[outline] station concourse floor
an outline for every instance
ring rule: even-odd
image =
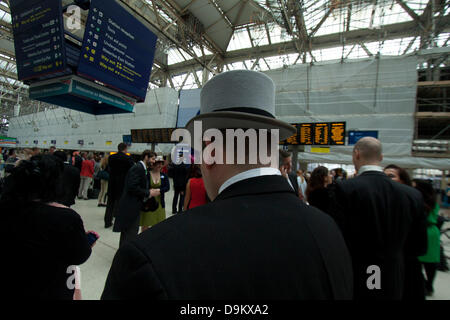
[[[86,231],[91,230],[95,231],[101,236],[97,242],[88,261],[80,266],[81,272],[81,291],[83,300],[96,300],[100,299],[111,264],[118,247],[120,234],[112,232],[112,228],[104,229],[104,215],[106,207],[97,207],[97,200],[80,200],[76,199],[76,203],[72,208],[82,217]],[[450,272],[442,272],[438,271],[434,283],[435,294],[427,299],[434,300],[450,300]],[[171,204],[173,197],[173,190],[171,190],[165,195],[166,203],[166,218],[172,216]],[[447,257],[450,255],[450,239],[444,241]],[[450,227],[448,222],[445,227]]]

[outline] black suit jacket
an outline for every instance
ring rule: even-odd
[[[14,211],[14,214],[5,215],[7,228],[2,232],[7,240],[2,251],[4,257],[2,265],[5,276],[2,282],[2,287],[8,294],[8,299],[21,300],[73,300],[74,289],[67,286],[73,283],[70,278],[73,274],[67,267],[83,264],[89,257],[92,251],[86,235],[81,217],[72,209],[53,207],[37,202],[23,204],[23,209]]]
[[[297,174],[293,173],[289,173],[288,176],[289,179],[294,189],[296,195],[298,196],[299,194],[299,187],[298,183]]]
[[[370,171],[362,174],[358,177],[334,184],[332,188],[335,205],[331,206],[330,214],[334,217],[341,229],[352,257],[354,274],[354,291],[355,299],[401,299],[403,292],[405,274],[404,259],[406,255],[417,257],[425,253],[427,248],[426,218],[424,214],[422,198],[421,194],[415,189],[393,181],[382,172]],[[367,274],[367,268],[372,265],[379,266],[381,273],[381,289],[369,290],[366,282],[373,273]]]
[[[139,162],[132,167],[128,172],[125,179],[125,183],[123,193],[120,199],[118,210],[113,229],[114,232],[121,232],[127,229],[139,217],[144,198],[149,197],[149,186],[146,171],[141,163]]]
[[[122,195],[126,176],[129,170],[134,164],[133,160],[127,155],[121,152],[110,156],[108,160],[110,178],[108,184],[108,196],[110,200],[118,200]]]
[[[184,214],[174,216],[154,226],[120,248],[115,257],[101,299],[318,299],[350,299],[352,295],[352,282],[350,257],[339,229],[331,218],[317,209],[306,206],[292,191],[285,178],[280,176],[262,176],[241,181],[229,186],[211,203],[189,210]]]

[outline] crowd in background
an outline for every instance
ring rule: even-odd
[[[35,281],[48,281],[52,276],[50,271],[59,273],[60,277],[48,292],[42,293],[41,297],[71,297],[74,293],[63,288],[63,266],[81,264],[89,258],[91,245],[81,234],[86,234],[80,217],[70,207],[75,203],[76,197],[80,200],[97,199],[99,207],[105,207],[105,229],[114,225],[113,231],[121,233],[121,245],[138,234],[138,227],[142,232],[166,219],[166,208],[164,194],[170,190],[169,176],[173,180],[174,196],[171,203],[172,214],[178,214],[209,202],[200,167],[183,163],[182,153],[180,164],[176,164],[161,156],[149,151],[144,152],[140,161],[136,161],[129,155],[126,144],[120,144],[117,153],[111,154],[73,151],[69,152],[59,151],[53,147],[48,150],[41,150],[37,148],[17,150],[13,149],[3,151],[1,164],[4,171],[4,178],[1,185],[2,203],[10,206],[11,210],[18,211],[17,207],[37,213],[45,212],[45,218],[35,224],[37,226],[57,222],[53,228],[42,227],[42,234],[36,234],[36,230],[29,230],[33,237],[43,240],[38,246],[38,251],[48,258],[42,273],[42,278]],[[448,271],[440,240],[440,228],[445,220],[439,214],[439,206],[436,193],[430,181],[411,178],[406,170],[395,165],[389,165],[384,168],[384,173],[398,183],[413,187],[420,192],[423,198],[427,221],[428,247],[425,254],[405,262],[407,269],[408,287],[423,281],[426,295],[433,295],[433,283],[437,270]],[[298,197],[304,202],[325,212],[331,211],[334,200],[333,186],[350,178],[343,169],[337,168],[330,170],[320,165],[311,172],[300,170],[292,172],[291,154],[280,150],[280,171],[286,178]],[[116,218],[125,216],[133,205],[133,197],[138,198],[136,210],[139,218],[129,225],[125,218]],[[421,264],[425,271],[423,277],[414,279],[414,272],[408,273],[408,269],[421,269]],[[58,241],[46,243],[44,232],[52,233],[52,238],[58,235]],[[53,250],[65,257],[61,259],[50,256]],[[14,182],[7,183],[5,178],[12,175],[16,177]],[[140,192],[136,180],[141,178],[144,181]],[[141,177],[129,173],[136,167]],[[31,227],[28,222],[18,223],[26,229]],[[417,288],[408,288],[405,292],[414,293]],[[22,215],[18,219],[27,219]]]

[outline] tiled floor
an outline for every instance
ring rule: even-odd
[[[83,300],[95,300],[99,299],[103,290],[106,278],[119,242],[119,234],[112,232],[111,228],[105,230],[103,221],[105,208],[101,207],[97,207],[97,200],[77,200],[76,205],[72,208],[82,216],[86,230],[93,230],[99,233],[100,238],[94,248],[91,256],[87,262],[81,266],[81,288]],[[435,282],[435,295],[429,299],[437,300],[450,300],[450,272],[444,273],[438,271]],[[450,256],[450,239],[442,238],[446,249],[447,256]],[[169,208],[173,198],[173,192],[169,191],[165,198]],[[166,214],[169,218],[171,215],[171,210],[169,209]],[[450,227],[449,222],[445,227]]]

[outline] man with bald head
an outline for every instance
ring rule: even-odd
[[[340,227],[352,257],[354,280],[354,298],[358,300],[391,299],[404,299],[405,257],[416,257],[425,253],[427,249],[426,219],[424,213],[421,194],[414,189],[393,181],[383,173],[381,163],[383,159],[382,146],[379,140],[370,137],[366,137],[359,140],[353,150],[353,162],[358,174],[355,178],[336,183],[332,188],[335,202],[331,213]]]

